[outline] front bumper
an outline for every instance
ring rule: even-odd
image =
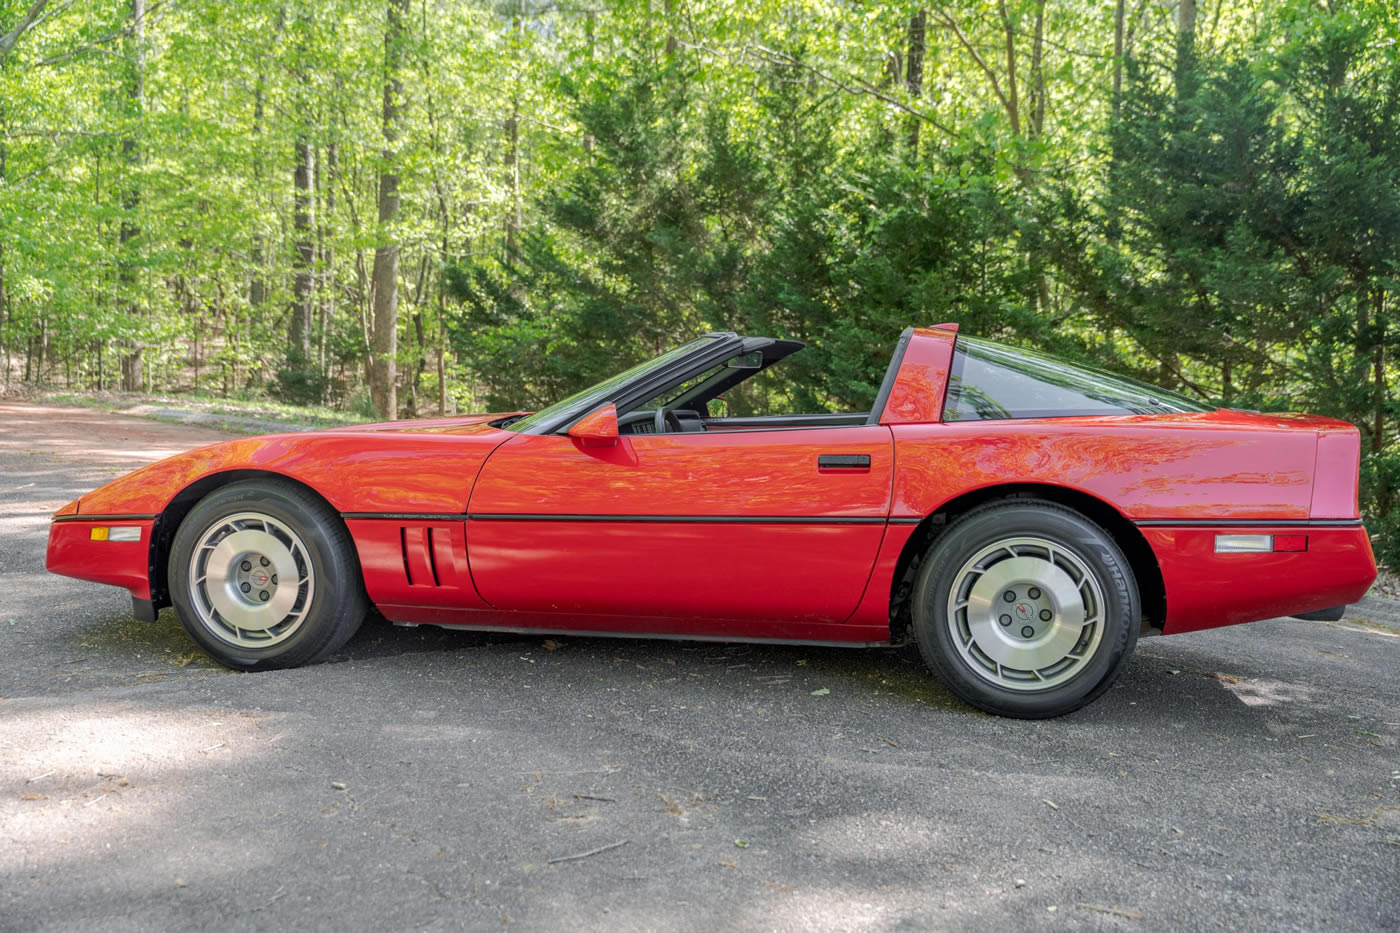
[[[150,540],[155,517],[59,515],[51,524],[46,557],[46,568],[49,572],[95,582],[119,586],[128,590],[134,599],[150,601],[152,597],[150,582],[152,573]],[[135,527],[139,530],[135,541],[93,540],[93,528]]]
[[[1313,612],[1353,603],[1362,597],[1376,579],[1377,570],[1368,535],[1363,525],[1320,525],[1303,522],[1295,525],[1156,527],[1140,528],[1157,558],[1167,593],[1164,635]],[[1215,536],[1224,534],[1307,535],[1306,552],[1216,553]]]

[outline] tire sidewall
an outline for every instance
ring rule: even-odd
[[[924,659],[959,697],[988,712],[1027,718],[1042,718],[1064,714],[1085,705],[1107,690],[1118,677],[1136,642],[1140,617],[1138,591],[1128,561],[1107,532],[1079,514],[1050,502],[1026,502],[987,507],[963,518],[939,537],[920,572],[912,609],[915,635]],[[1102,633],[1097,651],[1078,674],[1061,685],[1037,691],[1019,691],[998,686],[977,675],[962,658],[948,623],[947,597],[963,565],[977,551],[997,541],[1020,535],[1043,537],[1074,553],[1097,576],[1104,598]]]
[[[340,595],[358,572],[335,542],[328,516],[286,489],[247,481],[222,488],[199,502],[183,520],[173,541],[167,573],[170,598],[187,633],[202,649],[225,665],[243,669],[258,667],[291,667],[312,660],[335,637],[340,615],[346,608]],[[295,633],[287,640],[265,648],[251,648],[225,643],[205,626],[194,606],[189,566],[194,547],[211,526],[241,512],[259,512],[287,525],[301,540],[316,578],[308,613]]]

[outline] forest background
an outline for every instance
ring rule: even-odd
[[[0,0],[0,364],[4,385],[59,385],[80,391],[179,392],[329,405],[383,418],[538,407],[703,330],[728,329],[806,340],[780,404],[811,411],[867,407],[901,328],[957,320],[966,331],[1093,362],[1230,407],[1329,413],[1359,425],[1363,442],[1363,503],[1381,558],[1400,567],[1400,431],[1396,431],[1400,282],[1400,6],[1392,0],[968,0],[918,4],[835,0]]]

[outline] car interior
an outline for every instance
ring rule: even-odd
[[[739,351],[723,362],[670,387],[626,411],[619,411],[619,433],[626,435],[758,430],[805,427],[860,425],[868,422],[869,412],[807,413],[785,411],[791,407],[791,392],[785,392],[782,380],[771,370],[805,346],[803,342],[763,337],[745,338]]]

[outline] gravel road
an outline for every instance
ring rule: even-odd
[[[168,609],[154,625],[134,621],[124,592],[43,573],[48,514],[64,502],[135,465],[224,435],[86,410],[0,404],[0,930],[815,930],[1400,930],[1400,614],[1390,602],[1367,602],[1339,624],[1278,620],[1142,643],[1121,682],[1092,707],[1059,721],[1019,722],[982,715],[955,701],[905,649],[851,650],[476,635],[371,623],[332,662],[304,670],[237,675],[215,666],[193,647]]]

